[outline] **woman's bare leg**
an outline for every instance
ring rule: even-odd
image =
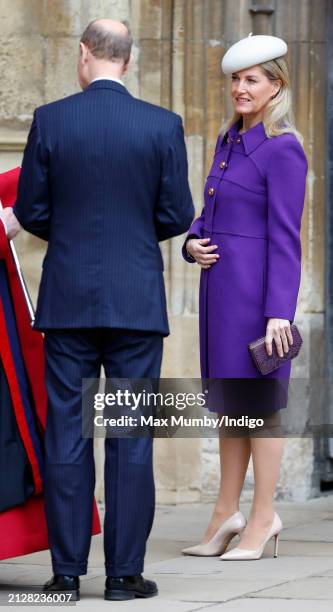
[[[222,523],[234,513],[239,510],[239,500],[247,470],[251,451],[250,443],[250,439],[246,437],[224,437],[222,429],[219,440],[220,456],[220,469],[221,473],[219,493],[212,516],[203,539],[203,543],[207,542],[211,539]]]
[[[252,550],[257,548],[263,540],[269,529],[272,523],[274,515],[273,501],[277,483],[279,476],[284,443],[283,438],[267,437],[250,438],[255,483],[253,503],[247,525],[241,536],[239,547]]]

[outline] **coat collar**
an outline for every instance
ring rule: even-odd
[[[94,90],[103,89],[107,89],[115,91],[119,93],[127,95],[131,95],[128,91],[125,86],[115,81],[108,79],[101,79],[94,81],[85,89],[85,93]]]
[[[246,155],[250,155],[256,148],[264,142],[267,138],[264,127],[263,122],[260,122],[248,130],[243,134],[239,134],[239,136],[243,143]],[[233,139],[238,136],[239,131],[241,124],[241,120],[231,126],[226,135]]]

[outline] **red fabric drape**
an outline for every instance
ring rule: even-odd
[[[25,447],[29,461],[31,465],[35,484],[35,494],[24,504],[0,513],[0,560],[49,548],[42,490],[42,483],[37,460],[25,418],[7,334],[3,310],[0,300],[0,352],[10,389],[15,413],[21,437]],[[47,397],[45,385],[44,352],[42,333],[32,330],[28,311],[12,255],[3,225],[0,222],[0,258],[5,260],[22,354],[23,359],[32,391],[37,424],[41,433],[45,432],[47,408]],[[4,207],[13,206],[16,198],[20,168],[16,168],[0,175],[0,198]],[[94,500],[92,535],[100,533],[101,529],[96,502]]]

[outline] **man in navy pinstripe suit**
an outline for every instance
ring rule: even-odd
[[[74,597],[79,597],[79,575],[86,574],[90,540],[95,477],[92,439],[83,439],[81,425],[81,378],[98,378],[103,364],[107,377],[159,378],[163,337],[169,334],[163,278],[163,263],[158,242],[183,233],[189,228],[194,212],[187,176],[187,159],[181,118],[175,113],[133,98],[120,80],[129,64],[132,41],[127,24],[99,19],[88,26],[81,39],[77,73],[83,92],[38,108],[35,112],[24,155],[18,195],[14,213],[23,228],[48,242],[37,305],[35,328],[45,332],[46,372],[49,401],[45,444],[46,450],[45,501],[54,576],[43,588],[50,592],[69,589]],[[152,439],[142,437],[105,440],[105,504],[104,540],[106,579],[105,599],[132,599],[157,595],[156,584],[142,577],[146,542],[152,525],[154,512],[154,483],[152,467]],[[9,235],[17,222],[14,217],[6,219]]]

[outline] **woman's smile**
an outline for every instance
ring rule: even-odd
[[[238,96],[237,98],[236,96],[236,101],[239,105],[240,104],[251,102],[252,101],[248,98],[242,96]]]

